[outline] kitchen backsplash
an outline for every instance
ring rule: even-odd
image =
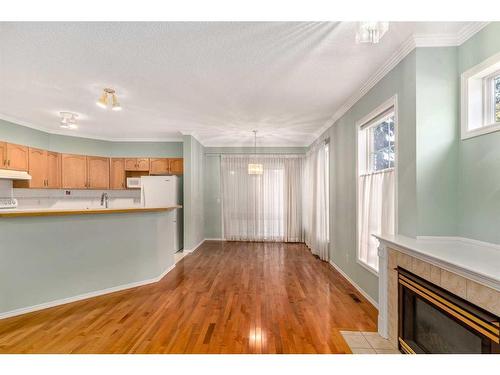
[[[37,208],[50,208],[54,209],[77,208],[95,208],[100,207],[101,196],[104,191],[109,195],[109,207],[113,208],[136,207],[140,207],[140,196],[141,192],[139,189],[129,190],[75,190],[53,189],[12,189],[12,181],[6,180],[0,180],[0,198],[8,198],[12,197],[18,199],[18,208],[22,209]]]

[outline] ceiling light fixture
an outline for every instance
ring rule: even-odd
[[[356,43],[368,43],[377,44],[384,35],[389,29],[389,22],[358,22],[358,25],[356,33]]]
[[[64,129],[68,129],[73,130],[77,129],[78,127],[76,123],[78,116],[77,114],[70,112],[60,112],[60,116],[61,118],[60,123],[60,127]]]
[[[111,97],[111,104],[112,110],[116,111],[120,111],[122,108],[117,98],[116,92],[114,89],[110,88],[104,88],[102,93],[100,97],[96,103],[100,108],[106,109],[108,106],[109,101],[109,97]]]
[[[251,175],[262,175],[263,173],[263,164],[255,163],[249,163],[248,166],[248,174]],[[254,155],[258,154],[257,153],[257,130],[253,130],[254,136]]]

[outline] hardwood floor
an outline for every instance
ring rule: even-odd
[[[376,331],[377,310],[328,264],[316,259],[303,244],[222,242],[207,241],[194,253],[183,258],[171,272],[157,283],[85,300],[0,321],[0,353],[350,353],[339,331],[344,330]]]

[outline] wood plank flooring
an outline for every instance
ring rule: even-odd
[[[341,334],[340,330],[376,331],[377,310],[327,263],[315,258],[303,244],[223,242],[207,241],[196,252],[183,258],[170,273],[157,283],[68,304],[0,321],[0,353],[351,353]]]

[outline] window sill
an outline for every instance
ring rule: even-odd
[[[370,272],[374,275],[378,277],[379,275],[379,274],[378,270],[375,269],[359,259],[356,259],[357,264],[358,264]]]
[[[479,128],[472,130],[466,130],[462,133],[461,138],[462,140],[471,138],[491,133],[498,131],[500,131],[500,123],[494,123],[492,124],[483,126]]]

